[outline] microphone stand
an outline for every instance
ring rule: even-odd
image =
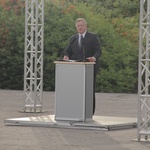
[[[86,62],[85,53],[84,42],[84,38],[82,36],[82,44],[83,56],[83,62]]]
[[[83,48],[83,62],[86,62],[85,55],[85,53],[84,44],[82,48]]]

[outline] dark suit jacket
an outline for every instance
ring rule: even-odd
[[[83,48],[84,49],[80,50],[78,44],[79,34],[77,34],[73,35],[70,39],[69,45],[67,47],[65,51],[65,55],[67,55],[70,59],[77,60],[83,60],[84,58],[85,56],[85,58],[92,57],[92,56],[96,58],[96,63],[94,69],[95,76],[98,71],[99,67],[99,59],[101,55],[102,52],[101,51],[99,38],[95,34],[88,32],[87,31],[83,40]]]

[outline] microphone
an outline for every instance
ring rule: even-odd
[[[70,42],[70,44],[73,44],[76,39],[76,37],[74,37]]]
[[[70,41],[70,42],[67,48],[69,48],[71,44],[73,44],[76,39],[76,37],[75,37],[71,40]],[[62,56],[65,54],[66,48],[61,54],[59,60],[62,60]]]

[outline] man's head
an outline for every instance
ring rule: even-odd
[[[75,23],[76,29],[78,33],[83,34],[86,30],[87,32],[87,23],[85,19],[83,18],[78,18]]]

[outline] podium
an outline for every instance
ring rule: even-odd
[[[83,122],[92,120],[93,112],[93,82],[94,77],[93,72],[95,62],[71,62],[59,61],[55,61],[55,112],[55,120],[58,121],[81,121]]]

